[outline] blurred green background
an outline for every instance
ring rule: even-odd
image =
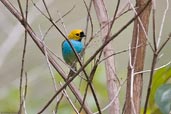
[[[14,16],[6,9],[2,3],[0,3],[0,71],[0,112],[17,112],[19,105],[19,83],[21,64],[22,55],[24,40],[24,30],[20,23],[16,20]],[[48,67],[45,58],[34,43],[30,37],[28,37],[25,61],[24,71],[27,72],[28,80],[28,90],[26,102],[26,107],[29,114],[32,114],[38,112],[52,96],[54,93],[54,89]],[[60,18],[57,12],[58,10],[62,16],[73,7],[76,6],[68,15],[63,18],[66,28],[69,32],[70,30],[80,28],[84,30],[86,27],[86,21],[87,13],[86,9],[82,0],[47,0],[48,7],[54,20],[56,20]],[[38,36],[41,37],[41,34],[44,34],[51,25],[51,23],[41,15],[39,11],[35,8],[31,2],[29,2],[29,9],[28,20],[31,25]],[[101,107],[103,107],[108,104],[108,98],[106,86],[105,72],[104,65],[103,61],[98,68],[93,82]],[[47,45],[56,55],[62,59],[61,52],[61,44],[64,39],[58,32],[55,28],[52,28],[46,37],[45,41]],[[130,42],[131,44],[132,30],[132,24],[124,31],[113,41],[114,52],[122,51],[123,50],[128,49]],[[115,56],[116,69],[118,74],[117,74],[121,81],[125,80],[127,72],[127,66],[129,58],[128,52],[126,52]],[[158,37],[163,16],[163,13],[166,7],[166,1],[157,1],[156,6],[156,36]],[[165,47],[161,53],[162,55],[157,64],[157,68],[158,67],[167,63],[171,60],[171,46],[169,42]],[[112,30],[113,34],[117,32],[124,24],[128,22],[131,17],[133,16],[133,12],[131,11],[116,20],[115,24]],[[86,51],[85,60],[92,55],[101,44],[101,39],[100,34],[90,43]],[[170,18],[171,10],[170,6],[166,16],[166,18],[162,34],[162,38],[161,42],[165,41],[171,31],[171,20]],[[105,2],[110,18],[113,16],[116,4],[117,2],[110,0],[105,1]],[[152,56],[152,52],[149,46],[147,46],[147,49],[145,65],[145,69],[150,69],[151,62]],[[92,7],[91,14],[93,24],[94,34],[99,30],[99,26],[94,9]],[[67,101],[61,103],[59,113],[68,113],[72,111],[72,110]],[[88,93],[88,102],[93,111],[96,111],[96,107],[91,93]],[[121,102],[121,109],[124,103],[125,93],[125,84],[119,94]],[[45,10],[41,1],[36,0],[34,1],[41,10],[45,13]],[[149,34],[149,39],[152,43],[152,25],[150,21]],[[66,65],[62,63],[59,59],[56,59],[64,70],[68,72]],[[54,102],[45,112],[52,112],[55,105]],[[147,72],[144,76],[144,83],[147,83],[149,74]],[[143,98],[145,98],[147,84],[144,84]],[[15,6],[18,10],[17,2],[15,1],[9,1]],[[54,71],[58,83],[60,79],[59,75]],[[64,31],[60,21],[57,26],[63,31]],[[86,68],[87,72],[91,70],[91,64]],[[80,79],[77,79],[73,82],[79,85]],[[90,36],[90,32],[91,28],[89,27],[87,38],[91,37]],[[122,0],[120,7],[121,8],[125,1],[126,0]],[[84,88],[84,81],[80,88]],[[24,2],[22,0],[23,8],[25,8]],[[81,89],[84,94],[84,89]],[[72,97],[74,102],[75,97]],[[142,99],[142,105],[144,102]],[[107,114],[107,111],[103,112]],[[85,1],[88,3],[90,1]]]

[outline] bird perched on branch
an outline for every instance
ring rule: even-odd
[[[74,72],[72,71],[76,69],[76,64],[75,64],[78,59],[77,58],[73,50],[74,48],[75,52],[78,54],[80,54],[83,50],[84,46],[82,42],[81,43],[82,38],[86,36],[83,31],[84,30],[76,29],[74,30],[73,30],[69,33],[68,37],[68,41],[66,40],[63,41],[62,46],[62,54],[63,58],[67,64],[71,66],[72,69],[70,71],[69,76],[68,74],[69,77],[73,75]],[[72,46],[71,48],[71,44]],[[73,48],[72,50],[72,47],[73,47]]]

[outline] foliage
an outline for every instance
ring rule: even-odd
[[[165,84],[161,86],[157,89],[157,91],[155,95],[155,101],[158,106],[160,110],[163,114],[169,114],[169,113],[171,110],[171,84]]]
[[[163,87],[162,86],[168,82],[171,77],[171,66],[167,67],[165,67],[158,70],[156,72],[153,76],[153,80],[151,90],[152,88],[149,101],[149,105],[148,109],[152,110],[151,111],[151,114],[161,114],[161,113],[155,103],[156,103],[155,97],[156,95],[156,98],[161,97],[159,96],[163,96],[162,95],[159,91],[163,91],[163,95],[164,95],[164,92],[165,88]]]
[[[0,99],[0,112],[17,112],[18,108],[19,100],[19,93],[18,88],[11,88],[10,91],[8,91],[4,97],[1,98],[3,99]]]

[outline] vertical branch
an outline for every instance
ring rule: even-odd
[[[22,96],[22,90],[23,76],[24,67],[25,57],[26,49],[27,41],[27,37],[28,33],[27,35],[27,30],[25,30],[25,34],[24,45],[22,57],[21,71],[20,74],[20,84],[19,88],[20,96],[20,105],[18,113],[19,114],[23,113],[22,112],[23,104],[25,100],[26,94],[26,91],[24,96]],[[26,1],[26,5],[25,16],[26,14],[25,19],[27,23],[28,11],[28,0]],[[19,8],[20,6],[20,11],[22,15],[23,20],[24,18],[24,16],[21,5],[20,0],[18,0]],[[27,85],[27,82],[26,83]]]
[[[23,96],[23,104],[24,114],[27,114],[25,102],[26,101],[27,89],[28,80],[27,77],[27,73],[25,71],[25,84]],[[29,0],[27,0],[27,1],[28,1]]]
[[[156,22],[155,17],[156,5],[156,1],[154,0],[152,2],[152,16],[153,20],[152,18],[153,28],[153,38],[154,50],[157,50],[157,46],[156,37]]]
[[[131,48],[131,61],[134,62],[134,70],[135,72],[142,71],[144,66],[144,62],[145,56],[146,45],[145,45],[147,41],[146,34],[144,34],[148,32],[149,19],[151,8],[151,0],[149,5],[148,3],[148,6],[142,13],[139,17],[140,21],[141,20],[143,27],[141,25],[138,19],[138,18],[134,21],[134,25],[133,32]],[[133,114],[135,109],[135,113],[138,114],[140,113],[141,96],[142,92],[142,85],[143,79],[142,74],[138,74],[134,75],[133,80],[134,84],[133,82],[133,102],[131,102],[131,94],[130,96],[131,88],[131,81],[132,69],[130,65],[128,65],[128,80],[127,84],[126,101],[125,110],[125,114]],[[136,8],[137,15],[141,10],[142,12],[142,8],[146,5],[147,2],[143,0],[136,0],[136,4],[137,10]],[[141,47],[137,48],[132,48],[134,47],[138,47],[136,46],[141,45]]]
[[[157,43],[157,48],[159,48],[160,43],[161,39],[162,31],[163,33],[163,28],[166,17],[167,12],[169,8],[169,0],[166,0],[167,3],[165,11],[164,11],[161,25],[159,33],[159,35]]]
[[[161,37],[163,29],[163,24],[164,26],[165,19],[169,6],[169,2],[170,1],[166,0],[167,4],[166,8],[163,14],[163,17],[162,22],[160,28],[161,26],[160,30],[159,35],[157,42],[155,39],[156,39],[154,35],[153,41],[154,40],[153,42],[155,47],[155,51],[153,53],[153,57],[151,67],[150,78],[149,80],[147,93],[144,109],[144,114],[146,114],[147,109],[148,105],[149,97],[150,97],[151,89],[153,78],[154,70],[157,63],[157,61],[159,54],[164,47],[166,45],[170,38],[170,34],[168,38],[169,39],[166,39],[164,43],[161,44],[161,47],[159,47],[160,41],[161,41]],[[155,29],[155,26],[153,26],[154,29]],[[154,19],[153,17],[153,21],[155,21]],[[155,30],[154,31],[153,29],[154,33],[155,33]],[[153,24],[155,25],[155,23]]]
[[[111,36],[110,31],[110,27],[107,11],[104,4],[103,0],[93,0],[93,2],[99,23],[101,27],[105,26],[101,31],[102,36],[103,40],[102,39],[103,43],[107,41]],[[114,61],[114,57],[110,57],[111,58],[106,59],[105,63],[106,73],[107,83],[109,99],[111,101],[114,97],[117,91],[118,91],[117,82],[115,67]],[[119,114],[119,100],[117,97],[114,102],[112,104],[109,109],[109,113],[112,114]],[[113,50],[111,43],[109,43],[109,44],[105,46],[103,53],[104,53],[104,57],[108,57],[110,54],[111,56],[112,51],[110,50]]]

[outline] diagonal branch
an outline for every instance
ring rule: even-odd
[[[76,78],[76,74],[77,75],[88,65],[99,52],[101,52],[101,51],[108,43],[114,39],[123,31],[140,15],[146,8],[150,2],[152,0],[149,0],[147,3],[138,14],[131,19],[118,31],[113,35],[112,35],[110,39],[105,42],[101,47],[97,49],[95,53],[93,54],[92,55],[86,62],[78,71],[75,75],[62,86],[53,96],[49,101],[46,106],[46,107],[50,105],[50,104],[56,97],[65,87],[69,85],[69,87],[70,87],[72,91],[76,96],[80,103],[82,101],[82,97],[81,95],[75,87],[71,82],[72,80]],[[4,5],[21,23],[22,24],[23,24],[22,21],[22,17],[20,13],[16,9],[8,0],[1,0],[1,1]],[[42,52],[44,55],[43,47],[44,47],[42,43],[33,31],[31,27],[27,24],[27,26],[25,26],[25,30],[26,29],[33,40]],[[48,52],[48,57],[51,63],[58,73],[63,76],[64,80],[65,80],[67,76],[66,75],[60,67],[61,66],[57,63],[56,62],[53,58],[49,53],[49,50]],[[85,110],[87,114],[90,114],[91,112],[91,111],[85,104],[84,106],[84,110]],[[41,111],[40,112],[41,114]]]
[[[42,42],[39,39],[32,29],[28,23],[27,22],[25,26],[24,26],[28,33],[39,48],[43,54],[45,54],[44,50],[43,46],[44,47]],[[19,23],[20,21],[22,25],[23,23],[23,19],[21,15],[15,7],[7,0],[1,0],[1,1],[6,7],[19,21]],[[54,58],[53,60],[53,58],[49,53],[49,51],[47,51],[48,55],[48,58],[50,62],[56,70],[62,77],[65,81],[67,77],[67,76],[60,67],[61,66],[57,63],[56,62]],[[80,93],[75,86],[71,83],[67,83],[67,84],[70,88],[73,93],[77,98],[80,104],[82,103],[83,99]],[[85,111],[87,114],[91,114],[91,110],[84,104],[84,107],[83,107]],[[39,113],[43,112],[46,108],[44,108],[44,109],[39,112]],[[48,105],[50,105],[49,103]]]

